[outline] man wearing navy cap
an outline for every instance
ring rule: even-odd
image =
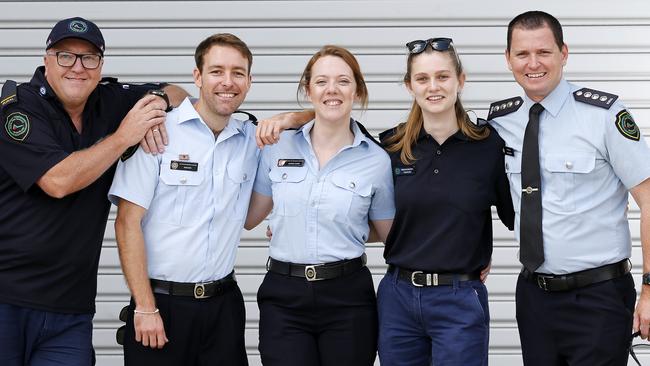
[[[114,79],[101,79],[105,45],[104,39],[96,24],[81,18],[71,18],[56,23],[47,40],[43,66],[37,68],[30,82],[18,86],[12,81],[5,82],[0,99],[0,156],[6,157],[0,160],[0,291],[0,366],[43,365],[90,365],[95,361],[92,346],[92,323],[99,256],[110,205],[106,197],[118,158],[131,146],[136,145],[150,129],[162,123],[171,104],[177,106],[186,94],[181,88],[156,84],[136,85],[120,84]]]

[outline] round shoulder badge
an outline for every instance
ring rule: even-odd
[[[616,116],[616,126],[619,132],[626,138],[636,141],[640,141],[640,131],[638,127],[632,117],[630,113],[626,110],[621,110]]]
[[[15,112],[8,115],[6,119],[5,126],[5,130],[9,137],[17,141],[24,141],[29,133],[30,129],[30,121],[27,115],[20,112]]]
[[[80,20],[74,20],[69,23],[69,29],[74,32],[79,33],[84,33],[87,31],[88,27],[86,23]]]

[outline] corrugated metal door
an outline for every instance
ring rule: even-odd
[[[59,19],[80,15],[94,21],[103,29],[107,46],[104,74],[132,82],[165,81],[180,84],[196,95],[191,76],[194,47],[205,37],[216,32],[233,32],[250,45],[255,57],[253,71],[254,83],[244,107],[260,117],[299,107],[295,97],[298,78],[308,58],[323,44],[337,44],[347,47],[358,56],[369,85],[370,109],[359,117],[374,134],[404,119],[411,100],[400,81],[405,70],[405,41],[436,36],[452,36],[468,72],[468,82],[463,95],[465,105],[484,118],[490,102],[519,94],[520,90],[507,69],[503,55],[507,22],[518,13],[540,7],[558,17],[563,24],[570,55],[566,71],[567,78],[593,88],[618,94],[632,111],[646,138],[650,133],[650,7],[645,1],[626,1],[615,6],[604,0],[595,0],[588,3],[560,1],[528,2],[510,0],[480,1],[373,1],[355,0],[351,1],[265,1],[15,2],[0,2],[0,79],[28,80],[36,66],[41,65],[45,39],[52,25]],[[521,365],[521,360],[514,311],[513,295],[518,270],[517,247],[512,234],[495,220],[495,248],[492,273],[488,281],[492,313],[490,361],[493,365]],[[94,339],[99,366],[122,365],[121,350],[114,341],[115,330],[120,324],[116,316],[128,298],[128,291],[121,274],[113,228],[114,211],[108,223],[100,265]],[[262,227],[243,234],[237,262],[238,277],[246,300],[247,318],[247,345],[252,366],[260,364],[257,348],[257,308],[254,295],[264,273],[267,245]],[[630,214],[634,244],[633,257],[635,277],[638,281],[641,268],[638,207],[632,202]],[[377,284],[385,270],[380,244],[368,244],[368,258]],[[644,361],[650,363],[650,355],[642,354]]]

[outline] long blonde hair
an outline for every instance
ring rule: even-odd
[[[414,99],[406,121],[400,124],[396,127],[396,131],[392,136],[388,137],[385,143],[387,151],[392,152],[400,151],[400,160],[405,164],[413,164],[416,159],[413,153],[412,147],[416,142],[421,130],[423,127],[423,116],[421,108]],[[463,134],[473,140],[481,140],[486,138],[490,135],[490,130],[484,126],[477,126],[471,121],[458,95],[454,107],[458,127]],[[422,53],[441,52],[448,54],[454,64],[457,78],[460,78],[463,73],[462,65],[453,46],[450,46],[446,51],[438,51],[428,47],[424,52],[417,54],[409,54],[407,61],[407,70],[403,80],[406,83],[410,83],[413,60]]]

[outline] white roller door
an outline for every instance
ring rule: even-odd
[[[542,9],[558,17],[563,24],[570,55],[566,71],[567,78],[593,88],[617,94],[633,113],[646,138],[650,136],[650,5],[644,1],[625,1],[615,4],[602,0],[583,2],[554,1],[538,2],[497,0],[493,1],[370,1],[174,1],[0,2],[0,80],[28,81],[35,67],[41,64],[45,39],[52,25],[61,18],[82,16],[94,21],[103,29],[107,47],[104,75],[131,82],[164,81],[180,84],[196,95],[191,76],[194,48],[204,37],[217,32],[232,32],[248,43],[254,53],[253,86],[243,107],[260,117],[299,107],[295,99],[298,78],[308,58],[324,44],[338,44],[348,48],[357,55],[367,80],[370,94],[369,110],[359,117],[374,135],[403,119],[410,105],[410,98],[400,81],[405,68],[405,41],[448,35],[453,38],[468,72],[468,82],[463,95],[465,105],[484,118],[490,102],[519,94],[520,90],[506,67],[504,55],[507,22],[515,15],[526,10]],[[492,273],[488,280],[492,318],[490,360],[493,365],[521,365],[519,342],[514,315],[514,288],[519,267],[513,235],[495,220],[495,247]],[[128,291],[121,273],[114,236],[112,211],[107,227],[100,265],[94,339],[99,366],[122,365],[121,350],[114,341],[115,330],[120,324],[116,316],[128,298]],[[236,269],[246,302],[247,316],[247,348],[252,366],[260,365],[257,348],[258,314],[254,296],[264,273],[267,246],[262,227],[243,234]],[[630,214],[634,245],[633,257],[635,280],[640,278],[639,209],[632,201]],[[385,270],[380,244],[368,244],[368,258],[377,284]],[[643,353],[643,362],[650,363],[650,354]]]

